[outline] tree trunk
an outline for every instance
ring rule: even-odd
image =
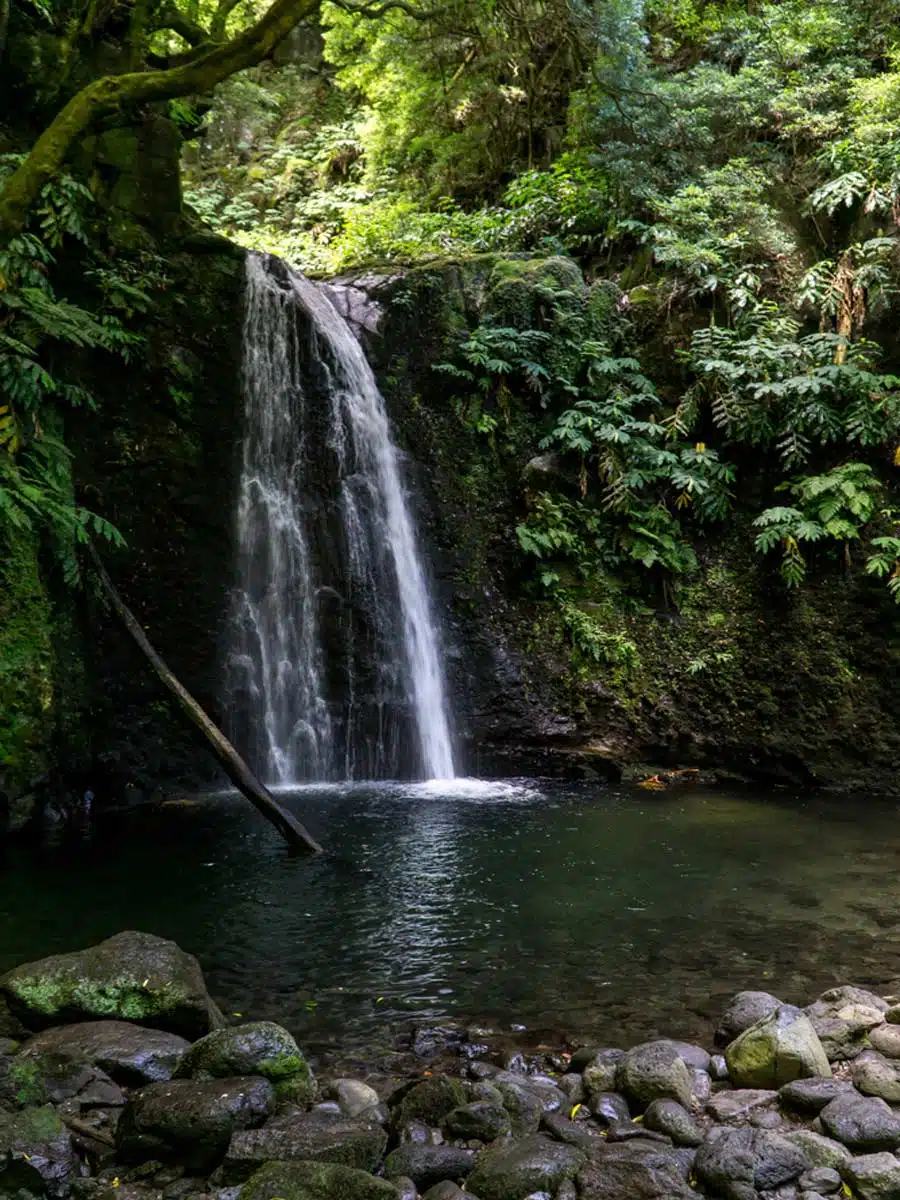
[[[216,757],[233,783],[258,811],[278,829],[292,850],[313,853],[322,853],[322,848],[299,821],[279,805],[273,796],[255,777],[249,767],[228,740],[183,686],[154,649],[136,618],[124,602],[109,577],[94,545],[89,542],[89,549],[102,587],[125,626],[161,681],[173,696],[184,713],[202,732]]]
[[[319,8],[319,0],[275,0],[263,17],[244,32],[225,44],[211,48],[188,63],[164,69],[142,71],[104,77],[87,85],[68,102],[38,139],[23,163],[8,179],[0,194],[0,236],[10,237],[21,231],[30,207],[46,184],[58,174],[73,145],[88,132],[96,122],[128,106],[208,91],[230,76],[264,60],[295,26]]]

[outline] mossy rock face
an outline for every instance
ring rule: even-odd
[[[506,1144],[502,1143],[487,1148],[478,1155],[475,1167],[466,1184],[467,1190],[485,1200],[521,1200],[535,1192],[555,1193],[563,1181],[574,1177],[586,1160],[586,1155],[575,1147],[561,1144],[539,1135]]]
[[[81,952],[53,956],[15,968],[0,979],[0,994],[5,998],[12,1012],[32,1031],[71,1021],[111,1018],[149,1025],[191,1038],[200,1036],[222,1024],[222,1017],[208,993],[198,962],[174,943],[145,933],[126,931]]]
[[[64,1125],[53,1108],[47,1105],[12,1114],[0,1111],[0,1194],[13,1194],[22,1189],[33,1194],[57,1197],[66,1194],[66,1180],[79,1169],[79,1163]]]
[[[444,1075],[436,1075],[417,1084],[405,1094],[392,1111],[392,1120],[395,1127],[399,1128],[410,1121],[421,1121],[430,1126],[437,1127],[446,1116],[455,1109],[466,1104],[468,1098],[464,1084],[460,1080]]]
[[[310,1067],[294,1039],[289,1032],[273,1022],[260,1021],[214,1031],[196,1042],[185,1055],[176,1072],[176,1078],[220,1078],[237,1075],[259,1074],[272,1082],[280,1098],[301,1104],[310,1103],[316,1096],[316,1085]]]
[[[263,1167],[250,1178],[240,1191],[239,1200],[334,1200],[397,1200],[397,1190],[386,1180],[377,1178],[365,1172],[337,1164],[298,1161],[294,1162],[272,1162]]]

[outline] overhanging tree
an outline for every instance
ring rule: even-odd
[[[132,0],[124,31],[129,69],[121,74],[105,75],[78,89],[65,103],[38,138],[20,166],[9,176],[0,192],[0,236],[9,238],[23,229],[31,207],[47,183],[57,176],[75,145],[99,123],[132,107],[208,91],[231,75],[262,62],[298,24],[317,10],[321,0],[276,0],[249,28],[224,41],[225,24],[237,0],[221,0],[206,27],[198,18],[196,2],[183,9],[165,0]],[[95,37],[101,36],[110,8],[97,0],[87,0],[80,12],[69,18],[65,53],[61,67],[66,76],[77,78],[79,61],[86,62]],[[151,39],[163,29],[177,33],[191,48],[165,60],[151,54]]]

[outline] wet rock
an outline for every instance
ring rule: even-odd
[[[886,1024],[873,1028],[869,1033],[869,1043],[872,1048],[890,1059],[900,1059],[900,1027],[896,1024]]]
[[[373,1088],[361,1081],[353,1079],[340,1078],[331,1081],[324,1090],[324,1095],[337,1101],[343,1114],[351,1118],[357,1118],[367,1110],[378,1107],[381,1103],[378,1094]]]
[[[352,1121],[340,1115],[290,1110],[267,1123],[264,1128],[250,1128],[235,1132],[230,1141],[224,1163],[225,1174],[232,1180],[246,1179],[261,1163],[272,1160],[289,1161],[303,1160],[335,1163],[361,1170],[373,1170],[378,1166],[387,1144],[387,1134],[379,1124]],[[395,1174],[411,1174],[399,1169]]]
[[[673,1158],[657,1150],[640,1158],[623,1159],[607,1156],[590,1163],[578,1175],[579,1197],[583,1200],[696,1200],[696,1194],[684,1179],[679,1163]]]
[[[442,1122],[442,1130],[447,1137],[488,1142],[511,1132],[511,1118],[503,1106],[486,1102],[475,1102],[452,1110]]]
[[[444,1075],[435,1075],[416,1084],[405,1093],[397,1105],[392,1105],[392,1119],[396,1128],[411,1120],[420,1120],[431,1126],[438,1126],[441,1122],[452,1110],[465,1104],[468,1099],[465,1086],[460,1080]]]
[[[557,1141],[582,1149],[590,1153],[597,1147],[599,1140],[598,1133],[592,1131],[582,1123],[576,1123],[559,1113],[543,1114],[541,1128]]]
[[[397,1130],[398,1139],[401,1144],[408,1143],[414,1143],[430,1145],[443,1144],[443,1136],[439,1131],[434,1130],[423,1122],[417,1121],[409,1121]]]
[[[616,1093],[607,1093],[593,1096],[590,1102],[590,1111],[600,1125],[605,1128],[616,1123],[630,1120],[630,1111],[627,1103],[623,1097]]]
[[[712,1093],[712,1080],[707,1072],[698,1068],[690,1069],[691,1073],[691,1085],[692,1095],[695,1101],[701,1105],[707,1101]]]
[[[644,1115],[644,1125],[646,1129],[659,1132],[668,1136],[675,1145],[695,1147],[700,1145],[704,1139],[704,1132],[690,1113],[678,1101],[668,1100],[656,1100],[649,1105]]]
[[[543,1113],[543,1107],[539,1098],[520,1084],[500,1082],[496,1085],[503,1099],[504,1106],[509,1114],[513,1136],[520,1137],[537,1132]]]
[[[727,1080],[728,1076],[728,1072],[727,1063],[724,1056],[720,1054],[715,1054],[710,1057],[709,1073],[712,1080],[717,1082]]]
[[[643,1124],[629,1121],[613,1124],[608,1127],[606,1138],[607,1145],[640,1140],[670,1146],[672,1145],[672,1141],[667,1135],[644,1128]]]
[[[716,1194],[730,1195],[736,1185],[763,1190],[774,1189],[799,1177],[809,1165],[802,1151],[779,1134],[750,1128],[722,1128],[713,1131],[708,1139],[698,1150],[695,1165],[698,1178]]]
[[[397,1193],[397,1200],[417,1200],[418,1196],[418,1191],[414,1182],[406,1176],[400,1176],[392,1179],[391,1181]]]
[[[800,1129],[784,1132],[782,1136],[796,1146],[805,1156],[810,1167],[837,1168],[851,1157],[850,1151],[838,1142],[811,1130]]]
[[[707,1072],[710,1066],[711,1056],[706,1050],[694,1044],[670,1039],[669,1044],[673,1046],[678,1054],[689,1068]]]
[[[900,1063],[895,1062],[874,1051],[863,1051],[852,1063],[851,1076],[853,1083],[857,1090],[865,1095],[879,1097],[892,1104],[900,1103]]]
[[[238,1200],[337,1200],[397,1200],[397,1190],[386,1180],[377,1178],[362,1171],[331,1163],[301,1162],[271,1162],[259,1170],[241,1187]]]
[[[20,1062],[45,1060],[49,1056],[94,1064],[116,1081],[128,1087],[169,1080],[190,1044],[186,1039],[169,1032],[141,1027],[127,1022],[110,1020],[85,1022],[48,1029],[27,1041],[22,1047],[17,1057]]]
[[[17,967],[0,978],[0,993],[12,1013],[33,1031],[66,1022],[108,1018],[131,1021],[178,1034],[189,1039],[200,1037],[223,1023],[223,1018],[209,995],[197,960],[172,942],[144,933],[126,931],[81,952],[57,955]]]
[[[269,1079],[275,1087],[279,1099],[307,1105],[315,1098],[316,1088],[311,1071],[292,1034],[273,1022],[261,1021],[216,1030],[196,1042],[184,1056],[175,1073],[176,1078],[208,1079],[255,1075]]]
[[[601,1048],[589,1046],[580,1047],[571,1054],[568,1066],[569,1071],[582,1074],[587,1067],[592,1063],[598,1054],[602,1053]],[[623,1057],[624,1051],[617,1050],[613,1052]],[[900,1005],[897,1010],[900,1011]]]
[[[774,1105],[778,1097],[778,1092],[768,1089],[752,1089],[748,1088],[732,1091],[725,1091],[714,1094],[706,1104],[706,1112],[716,1121],[724,1124],[744,1119],[753,1111]]]
[[[829,990],[805,1010],[818,1034],[829,1060],[834,1061],[852,1059],[868,1045],[869,1031],[883,1023],[888,1006],[885,1001],[870,992],[851,986],[841,986]]]
[[[68,1193],[71,1179],[80,1173],[80,1165],[64,1125],[52,1108],[47,1106],[11,1114],[0,1111],[0,1193],[10,1196],[18,1192],[34,1195],[46,1195],[55,1200],[64,1200]]]
[[[585,1161],[586,1155],[575,1147],[558,1143],[538,1134],[518,1141],[488,1147],[479,1153],[473,1172],[467,1180],[466,1188],[483,1200],[522,1200],[535,1191],[555,1192],[564,1179],[573,1179]]]
[[[837,1097],[822,1110],[820,1119],[824,1132],[852,1150],[860,1152],[890,1150],[900,1145],[900,1120],[882,1099],[863,1097],[854,1091]]]
[[[776,1088],[796,1079],[814,1076],[831,1076],[831,1069],[828,1059],[812,1024],[802,1010],[788,1005],[781,1005],[775,1011],[748,1028],[727,1046],[725,1054],[730,1078],[737,1087]]]
[[[236,1078],[210,1081],[180,1080],[152,1084],[135,1093],[123,1111],[116,1129],[116,1151],[121,1160],[128,1162],[175,1158],[189,1168],[201,1170],[213,1167],[222,1159],[234,1131],[259,1127],[275,1111],[276,1099],[272,1084],[261,1078]]]
[[[842,1166],[841,1173],[842,1177],[852,1190],[854,1196],[861,1200],[900,1200],[900,1161],[892,1154],[884,1152],[854,1158]]]
[[[782,1004],[778,998],[768,993],[756,991],[743,991],[736,994],[729,1003],[721,1019],[715,1035],[716,1044],[724,1046],[760,1020],[774,1013]]]
[[[596,1052],[590,1063],[586,1066],[583,1072],[583,1081],[585,1089],[589,1096],[599,1093],[607,1093],[615,1090],[617,1071],[625,1056],[625,1052],[617,1049],[605,1049]]]
[[[471,1195],[450,1180],[444,1180],[428,1189],[422,1200],[476,1200]]]
[[[570,1104],[583,1103],[587,1098],[587,1093],[581,1074],[567,1073],[560,1078],[558,1084],[559,1090],[563,1092]]]
[[[421,1193],[442,1180],[458,1181],[467,1177],[473,1168],[475,1156],[471,1150],[447,1145],[436,1146],[408,1143],[397,1148],[385,1159],[384,1172],[387,1176],[406,1176],[412,1179]]]
[[[778,1099],[783,1106],[799,1113],[817,1114],[838,1095],[851,1091],[853,1086],[844,1079],[815,1077],[806,1079],[797,1080],[783,1086],[778,1093]]]
[[[523,1076],[510,1072],[504,1071],[498,1073],[492,1080],[495,1086],[501,1088],[505,1085],[524,1089],[539,1101],[542,1112],[553,1112],[565,1109],[567,1099],[564,1093],[556,1086],[556,1082],[548,1077],[536,1075],[532,1076]]]
[[[466,1031],[453,1027],[432,1027],[430,1028],[420,1028],[415,1031],[412,1046],[413,1053],[422,1058],[431,1058],[446,1051],[457,1049],[466,1039]]]
[[[668,1098],[677,1100],[686,1107],[690,1106],[692,1077],[689,1070],[671,1042],[655,1041],[641,1044],[627,1051],[617,1070],[616,1079],[616,1090],[623,1093],[629,1101],[642,1108],[654,1100]]]
[[[809,1191],[816,1191],[823,1194],[830,1194],[840,1190],[841,1184],[841,1177],[838,1171],[828,1167],[816,1167],[806,1172],[798,1179],[799,1188]]]

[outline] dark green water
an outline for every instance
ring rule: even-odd
[[[172,938],[200,957],[214,995],[228,1011],[280,1020],[312,1047],[339,1041],[375,1046],[399,1025],[451,1019],[527,1026],[534,1035],[602,1038],[616,1044],[656,1033],[707,1038],[725,997],[744,986],[762,987],[803,1003],[839,980],[883,985],[900,975],[900,850],[896,805],[854,804],[811,798],[702,791],[658,793],[521,781],[475,787],[461,795],[402,785],[302,790],[288,801],[331,853],[319,862],[289,859],[274,833],[236,796],[201,797],[189,805],[110,817],[88,835],[52,847],[7,849],[0,881],[0,968],[57,951],[79,948],[123,928],[139,928]]]

